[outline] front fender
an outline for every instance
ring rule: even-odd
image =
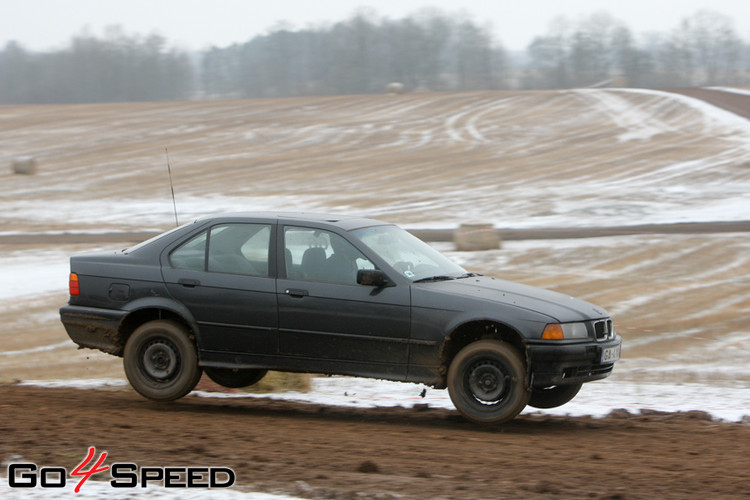
[[[480,314],[462,314],[449,323],[445,332],[445,336],[439,347],[439,359],[446,369],[449,362],[458,352],[463,347],[474,341],[489,337],[496,338],[505,338],[523,354],[526,350],[526,342],[528,333],[518,329],[519,322],[517,318],[511,323],[494,314]],[[539,322],[533,321],[525,327],[533,329],[539,328]]]

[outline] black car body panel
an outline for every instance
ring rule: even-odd
[[[60,310],[61,319],[71,339],[79,345],[121,356],[128,338],[139,325],[154,319],[169,319],[185,326],[196,343],[201,366],[221,368],[256,368],[352,375],[422,383],[445,388],[447,367],[462,345],[485,338],[498,338],[513,345],[525,358],[529,387],[544,387],[596,380],[608,376],[619,355],[620,337],[614,333],[608,313],[595,305],[554,292],[474,274],[429,277],[432,263],[394,262],[387,239],[397,235],[395,226],[374,220],[323,215],[250,213],[199,219],[132,248],[118,252],[84,254],[71,257],[71,268],[80,288]],[[388,279],[385,286],[359,285],[354,277],[332,279],[326,268],[339,254],[350,259],[345,266],[381,270]],[[542,340],[547,325],[578,323],[579,339]],[[610,362],[602,363],[604,349],[619,349]],[[382,243],[381,251],[374,251],[365,241]],[[607,338],[596,336],[603,327]]]
[[[531,385],[541,387],[591,381],[606,378],[611,373],[614,363],[600,363],[604,349],[619,348],[621,341],[618,337],[605,342],[595,344],[583,343],[556,345],[551,346],[547,344],[529,344],[528,349],[530,362],[535,368]]]
[[[70,338],[81,347],[86,347],[100,350],[108,354],[121,355],[123,346],[122,338],[119,332],[122,321],[127,315],[127,311],[68,305],[61,308],[60,313],[61,319]]]

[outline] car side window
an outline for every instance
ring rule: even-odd
[[[213,227],[186,242],[171,253],[170,258],[171,265],[176,268],[192,270],[269,277],[269,253],[271,226],[262,224],[222,224]]]
[[[297,227],[285,227],[284,232],[286,273],[289,279],[296,279],[356,285],[357,271],[361,269],[375,269],[375,265],[350,243],[336,233],[316,229]]]
[[[270,225],[252,224],[226,224],[213,227],[210,231],[208,245],[208,271],[217,272],[258,276],[269,276],[268,260],[271,229]]]
[[[205,255],[208,231],[204,231],[199,234],[177,248],[169,255],[169,260],[172,267],[179,269],[198,271],[205,271]]]

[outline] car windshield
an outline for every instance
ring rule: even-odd
[[[430,246],[406,231],[396,226],[380,226],[360,229],[353,232],[363,243],[398,272],[413,281],[420,281],[458,278],[467,274],[465,270]]]

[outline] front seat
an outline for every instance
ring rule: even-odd
[[[314,280],[322,280],[324,273],[324,267],[326,260],[326,254],[324,249],[320,247],[313,247],[306,249],[303,255],[300,267],[305,279]]]

